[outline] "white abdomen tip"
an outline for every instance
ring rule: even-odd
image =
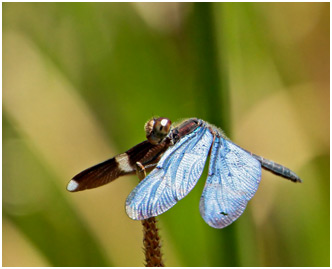
[[[72,179],[68,184],[67,186],[67,190],[73,192],[71,191],[75,191],[77,188],[79,184],[78,183],[78,182]]]

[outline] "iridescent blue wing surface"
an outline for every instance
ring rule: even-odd
[[[137,187],[131,192],[126,201],[126,211],[129,217],[133,219],[140,220],[159,215],[163,213],[175,205],[181,199],[189,193],[195,185],[201,175],[213,140],[213,136],[207,127],[203,125],[183,137],[173,146],[168,149],[164,154],[154,170],[143,180],[139,183]]]
[[[221,137],[216,137],[212,147],[210,160],[208,177],[206,182],[200,202],[200,213],[206,223],[215,228],[223,228],[229,225],[237,219],[244,211],[248,202],[254,195],[260,182],[261,176],[261,163],[240,147]]]

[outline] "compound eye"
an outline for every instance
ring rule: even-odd
[[[146,123],[145,128],[147,138],[150,143],[155,145],[160,143],[168,134],[170,130],[171,126],[171,122],[169,119],[165,118],[159,118],[155,119],[152,119]]]
[[[171,121],[169,119],[165,118],[158,118],[157,120],[156,118],[154,125],[153,130],[155,133],[165,137],[169,132],[171,125]]]

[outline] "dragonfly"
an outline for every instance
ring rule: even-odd
[[[126,201],[126,213],[131,219],[142,220],[157,216],[172,208],[177,202],[185,197],[194,187],[201,176],[208,156],[210,156],[207,178],[199,204],[200,213],[205,222],[212,227],[220,229],[229,225],[239,218],[244,211],[248,203],[255,194],[261,180],[262,168],[284,178],[297,183],[302,182],[298,175],[284,166],[250,152],[233,143],[220,129],[198,118],[191,118],[183,121],[173,126],[169,118],[151,118],[145,125],[146,140],[125,152],[81,172],[72,178],[66,187],[68,191],[75,192],[98,187],[106,184],[121,176],[138,173],[137,171],[150,172],[134,189],[129,195]]]

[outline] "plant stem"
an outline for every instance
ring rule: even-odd
[[[157,220],[155,217],[151,217],[151,218],[141,221],[143,226],[143,241],[145,257],[146,267],[164,267],[164,262],[163,264],[162,256],[160,238],[158,231],[157,224]],[[137,162],[136,165],[136,174],[141,182],[146,176],[146,172],[144,167],[141,163]]]
[[[160,239],[158,232],[157,223],[157,218],[153,217],[142,221],[144,238],[143,241],[145,255],[146,267],[164,267],[164,264],[162,258]]]

